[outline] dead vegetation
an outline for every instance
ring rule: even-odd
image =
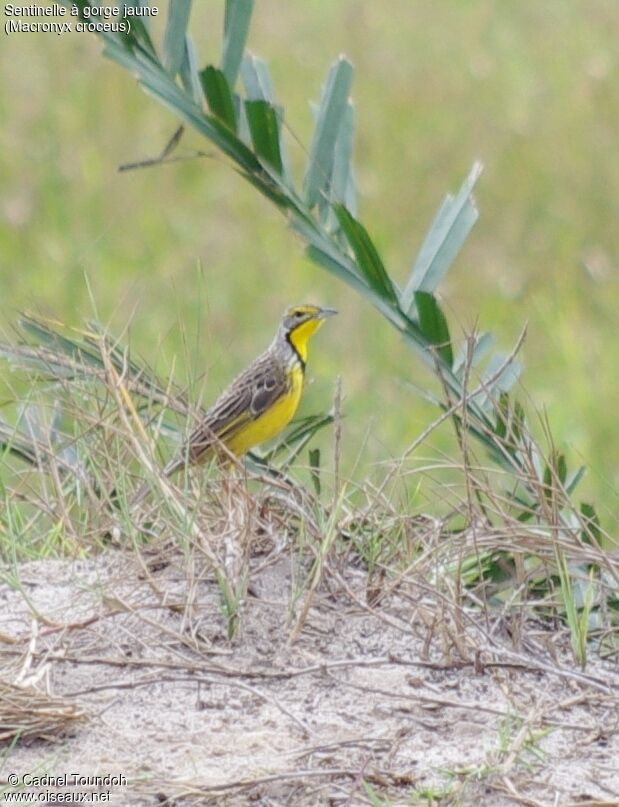
[[[75,705],[75,703],[52,697],[34,686],[26,686],[6,681],[0,681],[0,743],[19,741],[28,743],[34,740],[52,741],[58,737],[71,731],[75,722],[84,717],[84,712]]]

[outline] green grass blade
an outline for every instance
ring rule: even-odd
[[[62,354],[74,360],[78,360],[99,368],[103,368],[103,363],[98,352],[80,341],[66,337],[45,323],[29,316],[22,316],[19,320],[19,324],[22,330],[36,342],[48,351]]]
[[[425,238],[402,296],[402,308],[409,311],[412,305],[415,291],[434,292],[460,250],[470,231],[479,217],[471,193],[481,173],[482,167],[480,163],[475,163],[455,198],[448,196],[443,202]]]
[[[320,448],[309,449],[308,455],[310,470],[310,474],[315,493],[317,496],[321,496],[321,477],[320,477],[321,461]]]
[[[163,50],[164,56],[163,60],[166,70],[174,78],[180,70],[183,61],[185,48],[185,37],[191,9],[191,0],[169,0],[168,13],[164,37]]]
[[[439,355],[447,367],[451,368],[453,364],[453,350],[447,321],[435,297],[430,293],[423,291],[416,291],[414,299],[417,312],[420,330]]]
[[[126,69],[134,75],[139,75],[139,66],[136,57],[136,48],[128,48],[121,44],[118,39],[111,37],[102,37],[104,42],[103,51],[103,55],[107,58],[114,61]]]
[[[357,290],[364,295],[368,292],[367,286],[362,279],[344,265],[332,255],[331,251],[324,251],[319,247],[309,244],[306,249],[306,256],[313,262],[332,273],[335,276]],[[292,225],[293,229],[297,229],[297,225]]]
[[[243,59],[241,66],[241,76],[245,87],[248,100],[263,100],[274,103],[275,99],[274,94],[274,89],[268,68],[265,62],[252,54],[246,54]]]
[[[280,145],[280,128],[277,113],[273,106],[267,101],[261,100],[245,101],[245,111],[255,152],[262,159],[277,173],[281,175],[283,166]]]
[[[308,416],[294,420],[289,429],[278,439],[276,445],[262,458],[267,462],[271,462],[280,454],[287,452],[285,461],[281,467],[284,468],[289,466],[319,431],[333,423],[334,417],[331,412]]]
[[[322,94],[304,182],[305,197],[309,208],[313,207],[319,200],[321,193],[328,187],[333,163],[335,146],[347,105],[351,87],[353,72],[352,64],[342,57],[331,68]]]
[[[459,378],[463,374],[466,367],[469,362],[471,367],[476,367],[488,353],[495,343],[496,339],[492,333],[488,332],[474,334],[474,342],[471,349],[467,341],[462,343],[454,360],[453,371]],[[471,355],[469,360],[469,350]]]
[[[202,84],[209,108],[213,114],[223,122],[232,131],[236,132],[236,115],[234,103],[231,91],[226,77],[222,71],[212,66],[207,66],[200,74]]]
[[[581,541],[591,544],[593,539],[598,545],[602,539],[601,525],[599,517],[593,505],[589,503],[582,502],[580,506],[580,511],[584,527],[581,533]]]
[[[397,294],[377,251],[369,235],[363,226],[342,204],[334,205],[334,210],[341,228],[355,256],[358,268],[367,281],[368,285],[382,297],[386,302],[397,305]]]
[[[509,392],[520,377],[523,369],[523,364],[514,358],[506,363],[506,357],[501,354],[495,354],[490,359],[483,373],[484,385],[484,391],[470,399],[480,404],[485,409],[492,409],[502,393]]]
[[[150,31],[148,25],[149,21],[149,17],[140,17],[127,15],[124,9],[137,9],[149,6],[148,0],[126,0],[122,5],[122,18],[129,22],[131,29],[129,33],[124,34],[124,36],[130,46],[134,44],[139,44],[156,56],[156,50],[150,35]]]
[[[335,145],[331,175],[325,189],[329,191],[329,197],[324,192],[319,198],[318,207],[321,222],[327,231],[341,240],[341,230],[334,206],[342,203],[356,217],[357,206],[356,193],[356,187],[352,165],[352,157],[354,133],[354,110],[352,104],[348,101]]]
[[[556,459],[556,466],[555,468],[557,476],[561,486],[564,486],[566,480],[567,474],[567,462],[563,453],[559,453]]]
[[[235,86],[244,51],[254,6],[253,0],[226,0],[224,27],[224,41],[222,61],[222,69],[232,90]]]
[[[197,106],[202,107],[204,103],[204,95],[198,67],[195,49],[191,38],[187,35],[185,38],[185,47],[180,72],[181,81],[184,88],[192,97]]]
[[[294,183],[290,169],[285,140],[282,135],[283,109],[275,103],[275,97],[273,85],[266,63],[252,54],[245,54],[241,66],[241,75],[246,91],[247,101],[256,101],[260,100],[269,102],[274,109],[277,117],[279,137],[279,152],[282,166],[281,175],[286,186],[292,188]],[[242,116],[246,119],[244,107]]]
[[[330,412],[326,412],[318,414],[306,416],[295,420],[282,441],[289,447],[301,440],[305,440],[308,436],[312,437],[319,431],[325,427],[332,424],[334,420],[334,415]]]
[[[498,402],[495,408],[495,413],[496,421],[494,433],[500,440],[505,441],[508,435],[508,430],[511,424],[510,423],[512,411],[511,403],[508,392],[501,392]]]
[[[565,482],[564,486],[567,494],[571,494],[576,488],[586,473],[586,466],[582,465],[570,474],[569,474]],[[582,505],[581,507],[581,513],[582,511]]]
[[[355,115],[353,105],[348,101],[344,114],[335,147],[331,181],[331,192],[330,196],[332,204],[337,203],[343,204],[355,218],[357,214],[356,188],[352,164],[355,123]]]
[[[287,211],[295,207],[290,195],[286,191],[287,189],[282,190],[274,180],[278,178],[274,172],[269,173],[265,169],[261,174],[257,173],[242,173],[246,180],[256,187],[262,194],[273,202],[281,211]]]
[[[354,279],[358,284],[358,288],[363,289],[367,292],[369,290],[367,284],[359,274],[353,260],[341,251],[333,241],[322,230],[312,217],[298,214],[291,219],[290,225],[291,229],[303,238],[311,248],[323,254],[333,266],[333,271],[343,279]],[[325,268],[332,268],[319,260],[318,263]]]

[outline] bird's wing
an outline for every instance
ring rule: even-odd
[[[193,461],[198,461],[201,456],[210,449],[217,440],[225,443],[240,431],[246,424],[260,416],[286,392],[288,386],[285,369],[270,356],[264,356],[259,358],[239,376],[235,380],[206,413],[202,421],[190,436],[185,451]]]

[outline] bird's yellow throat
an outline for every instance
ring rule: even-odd
[[[307,361],[308,343],[311,336],[320,328],[323,323],[324,319],[311,319],[301,324],[289,333],[289,339],[291,343],[304,363]]]

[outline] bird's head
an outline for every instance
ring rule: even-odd
[[[324,308],[314,305],[300,305],[289,308],[284,315],[280,327],[280,334],[291,343],[301,358],[305,363],[307,356],[307,344],[310,337],[319,329],[326,318],[335,315],[338,311],[328,308]]]

